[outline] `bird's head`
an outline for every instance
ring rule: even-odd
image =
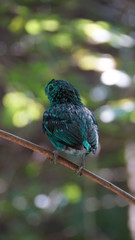
[[[56,80],[52,79],[47,85],[45,89],[45,93],[48,95],[48,99],[50,100],[51,105],[55,104],[68,103],[78,104],[82,104],[81,101],[80,96],[78,92],[74,87],[73,85],[68,82],[64,80]]]

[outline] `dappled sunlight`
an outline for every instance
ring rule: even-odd
[[[122,99],[124,100],[120,100],[119,102],[121,106],[121,109],[125,110],[127,112],[132,112],[135,108],[135,101],[131,99]]]
[[[122,47],[131,48],[135,46],[135,40],[133,37],[123,33],[122,30],[116,28],[112,28],[112,26],[110,23],[101,21],[94,21],[86,19],[78,19],[80,20],[76,20],[75,23],[76,28],[78,31],[82,31],[86,36],[88,41],[94,44],[99,44],[108,43],[108,44],[117,48]]]
[[[96,53],[94,54],[86,49],[79,49],[78,51],[74,52],[72,56],[73,60],[78,67],[83,70],[86,71],[92,70],[101,71],[101,72],[106,70],[115,68],[116,64],[115,60],[111,55],[107,54],[102,54]]]
[[[9,30],[12,32],[18,32],[22,30],[24,26],[25,21],[24,20],[22,17],[23,16],[16,16],[18,17],[14,17],[10,23],[9,26]]]
[[[69,188],[71,185],[69,184],[67,189],[67,185],[65,185],[63,189],[56,190],[56,189],[51,192],[47,195],[44,193],[38,194],[34,199],[34,206],[40,209],[44,212],[44,211],[49,213],[52,214],[58,209],[56,208],[62,208],[67,207],[68,204],[77,204],[82,201],[82,196],[83,198],[81,191],[77,185],[73,184],[72,183],[73,188]],[[107,209],[107,210],[117,207],[115,206],[124,207],[128,204],[125,200],[118,196],[116,196],[112,194],[105,194],[99,198],[92,196],[88,198],[84,199],[84,203],[85,211],[89,212],[93,212],[100,211],[100,209]]]
[[[135,122],[135,99],[130,99],[126,98],[128,99],[123,99],[115,101],[111,101],[109,105],[107,105],[101,106],[98,110],[99,114],[100,120],[106,123],[111,122],[115,120],[121,120],[125,118],[125,116],[129,116],[129,120],[132,122]]]
[[[123,110],[128,113],[128,112],[131,113],[132,113],[133,110],[135,110],[135,99],[131,98],[124,98],[126,99],[122,99],[118,101],[117,102],[116,104],[115,101],[113,105],[116,105],[117,104],[117,107]]]
[[[13,116],[13,124],[17,127],[24,127],[31,122],[31,118],[28,118],[31,116],[28,117],[29,112],[24,110],[25,111],[17,111]]]
[[[58,21],[59,20],[53,19],[49,19],[47,20],[42,20],[41,23],[42,29],[48,31],[53,32],[58,30],[59,29],[59,25],[60,25]]]
[[[79,58],[81,59],[78,59],[78,65],[81,69],[86,71],[94,69],[96,64],[96,57],[95,57],[91,55],[86,56],[88,55],[86,55]]]
[[[20,109],[18,108],[23,107],[27,104],[27,100],[28,100],[24,93],[16,92],[10,92],[12,93],[8,93],[4,96],[3,101],[4,106],[8,107],[10,103],[11,110],[14,109]]]
[[[97,23],[91,22],[93,23],[85,24],[84,27],[84,34],[85,32],[87,36],[93,38],[91,39],[98,43],[101,43],[106,42],[110,40],[110,34],[108,30],[104,28],[107,27],[108,29],[109,25],[107,24],[103,26],[101,26],[103,25],[99,23],[101,22],[95,22]]]
[[[28,33],[32,35],[39,34],[40,33],[42,29],[41,28],[40,22],[36,19],[32,19],[30,20],[26,23],[25,28]]]
[[[111,55],[104,54],[104,55],[99,57],[97,60],[96,66],[96,70],[103,71],[111,69],[114,69],[116,67],[116,63],[114,59]]]
[[[132,37],[125,34],[121,34],[120,45],[124,47],[134,47],[135,45],[135,39]]]
[[[115,85],[121,88],[125,88],[130,86],[131,82],[131,80],[128,74],[122,71],[114,69],[110,70],[108,70],[102,73],[101,76],[101,81],[103,84],[111,86],[111,85]]]
[[[101,43],[108,42],[110,39],[110,35],[109,31],[106,30],[101,28],[96,28],[98,29],[93,30],[92,35],[92,39],[97,43]]]
[[[3,101],[3,105],[6,107],[7,111],[10,115],[11,118],[12,116],[12,121],[15,126],[18,127],[22,127],[26,126],[29,122],[37,120],[41,118],[43,110],[43,106],[39,103],[36,102],[32,99],[28,97],[23,93],[19,92],[11,92],[13,93],[8,93],[4,96]]]
[[[76,25],[77,29],[82,31],[88,38],[88,40],[92,40],[90,41],[97,43],[101,43],[108,42],[110,39],[110,33],[108,29],[109,29],[109,24],[105,22],[95,22],[91,20],[85,19],[80,19],[76,21]]]
[[[36,207],[45,211],[51,213],[55,212],[58,207],[65,207],[68,203],[67,199],[66,198],[62,192],[55,190],[54,190],[48,195],[45,194],[41,193],[43,194],[38,194],[34,199],[34,203]]]
[[[26,31],[30,34],[33,35],[39,34],[42,31],[46,31],[53,32],[58,30],[59,28],[59,21],[55,19],[44,19],[40,20],[36,19],[32,19],[28,21],[25,26]]]
[[[64,33],[58,33],[53,36],[52,35],[51,41],[53,44],[54,45],[58,47],[66,49],[71,47],[72,45],[72,36],[68,33],[64,32],[66,33],[62,32]]]
[[[131,48],[135,46],[135,39],[132,37],[128,35],[122,33],[116,32],[117,33],[113,32],[112,33],[110,44],[111,45],[118,48],[123,47],[127,48]]]
[[[86,49],[81,48],[81,49],[78,50],[73,53],[72,57],[73,61],[77,66],[83,70],[87,71],[93,69],[95,66],[96,57],[89,51]]]

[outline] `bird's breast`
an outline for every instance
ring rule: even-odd
[[[66,149],[62,150],[69,155],[76,157],[80,157],[84,154],[88,153],[86,149],[85,149],[82,145],[80,149],[76,149],[69,147],[67,147]]]

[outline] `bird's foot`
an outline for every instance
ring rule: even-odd
[[[49,157],[45,158],[47,159],[51,162],[49,163],[53,163],[56,164],[57,162],[58,155],[58,151],[56,150],[53,151],[54,157],[53,159]]]
[[[82,170],[85,166],[85,155],[83,155],[81,161],[81,163],[77,171],[77,174],[81,176],[82,174]]]
[[[81,166],[81,164],[78,168],[77,172],[78,173],[76,174],[81,176],[82,174],[82,170],[84,166]]]
[[[58,150],[54,150],[53,152],[54,156],[53,163],[56,164],[57,162],[58,157],[58,153],[59,151]]]

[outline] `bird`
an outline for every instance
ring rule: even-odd
[[[82,103],[80,95],[78,91],[72,84],[65,80],[57,80],[53,79],[45,86],[45,94],[47,95],[50,102],[50,105],[43,114],[42,129],[43,133],[46,133],[50,141],[55,148],[54,153],[54,162],[56,163],[59,152],[63,152],[67,154],[81,159],[81,163],[79,167],[77,172],[81,175],[81,171],[85,165],[85,157],[91,153],[95,154],[98,148],[99,140],[98,129],[98,125],[94,113],[85,106]]]

